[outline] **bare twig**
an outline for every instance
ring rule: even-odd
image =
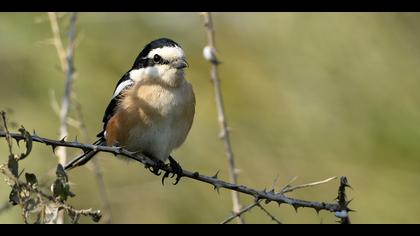
[[[68,34],[68,41],[66,57],[67,67],[66,74],[66,78],[64,93],[60,113],[60,140],[68,136],[68,129],[67,120],[68,114],[70,110],[70,103],[72,87],[74,76],[73,56],[74,40],[76,31],[76,27],[77,13],[72,13],[70,20],[70,28]],[[61,148],[57,152],[59,159],[59,164],[65,165],[67,161],[66,150]]]
[[[96,159],[93,159],[90,163],[93,172],[98,186],[101,203],[104,213],[103,221],[106,223],[112,223],[111,209],[103,178],[102,172],[98,163]],[[62,71],[68,75],[68,71],[67,70],[69,67],[65,49],[64,50],[63,44],[60,33],[60,28],[57,19],[57,15],[53,12],[49,12],[48,14],[50,21],[52,31],[53,35],[53,40],[60,62]],[[90,142],[90,140],[87,128],[85,124],[81,105],[77,98],[76,92],[73,88],[70,92],[71,100],[75,108],[77,116],[77,120],[67,115],[67,124],[72,126],[78,129],[82,134],[84,138],[84,142]],[[53,110],[60,116],[61,113],[59,106],[55,98],[55,94],[51,93],[51,98]],[[73,51],[77,43],[75,38],[72,43]]]
[[[10,135],[7,123],[6,112],[2,111],[1,112],[1,116],[3,121],[3,125],[6,132],[5,133],[5,137],[8,144],[8,146],[10,157],[14,157],[12,150],[13,146],[12,140]]]
[[[251,204],[246,207],[245,207],[239,211],[235,213],[234,213],[226,219],[219,224],[226,224],[230,222],[236,218],[249,211],[255,207],[259,204],[259,201],[258,201]]]
[[[53,43],[56,49],[59,59],[62,71],[66,72],[68,67],[66,57],[66,52],[62,43],[60,29],[57,18],[58,18],[56,13],[54,12],[48,12],[48,15],[51,28],[53,35]]]
[[[335,213],[342,210],[342,207],[337,203],[330,203],[302,200],[289,197],[281,193],[277,193],[273,190],[269,191],[263,190],[256,190],[243,185],[234,184],[221,180],[216,177],[211,177],[187,170],[183,170],[180,176],[206,183],[212,185],[215,189],[219,189],[223,188],[235,191],[252,196],[257,200],[264,200],[277,202],[279,204],[285,204],[293,206],[296,209],[302,207],[312,208],[317,211],[326,210]],[[70,142],[62,140],[54,140],[40,137],[34,133],[31,137],[33,142],[42,143],[53,148],[53,150],[60,146],[82,149],[84,151],[95,150],[97,151],[111,153],[115,155],[121,155],[139,162],[146,166],[155,166],[155,162],[150,158],[140,153],[131,152],[121,147],[100,146],[89,144],[85,144],[77,142]],[[25,136],[19,133],[10,133],[10,136],[16,140],[21,140],[25,139]],[[169,166],[160,166],[158,169],[172,173],[176,172]],[[0,130],[0,137],[6,137],[6,133]]]
[[[284,187],[281,191],[282,195],[283,194],[294,191],[295,190],[303,188],[311,187],[327,183],[337,178],[338,177],[333,177],[320,181],[305,184],[294,186],[290,186],[290,183]]]
[[[275,221],[277,222],[281,222],[278,220],[263,207],[261,205],[261,200],[259,200],[249,205],[240,210],[239,212],[235,213],[234,213],[225,220],[220,223],[222,224],[226,224],[233,220],[234,219],[242,215],[247,212],[248,212],[253,208],[257,206],[259,206],[261,209],[262,210]],[[279,176],[276,176],[275,181],[274,179],[272,187],[271,189],[274,191],[274,190],[279,178]]]
[[[72,88],[74,77],[74,67],[73,63],[74,47],[74,41],[76,33],[76,29],[77,13],[73,12],[70,18],[70,26],[68,34],[68,42],[66,56],[66,79],[64,93],[60,113],[60,139],[63,139],[68,136],[68,125],[67,123],[69,111],[70,111]],[[64,166],[67,162],[67,153],[65,148],[59,148],[57,151],[57,155],[59,159],[59,163]],[[63,223],[64,214],[61,210],[57,219],[57,223]]]
[[[227,122],[224,106],[223,98],[221,90],[220,81],[218,73],[218,66],[219,62],[216,55],[215,38],[215,33],[213,25],[211,13],[207,12],[202,13],[204,19],[204,23],[207,30],[208,45],[204,49],[204,55],[206,59],[210,61],[212,65],[211,72],[211,80],[214,86],[214,90],[216,102],[218,113],[218,118],[220,129],[220,137],[223,141],[227,158],[229,165],[229,178],[232,183],[237,184],[237,171],[233,152],[229,134],[229,128]],[[233,212],[238,213],[242,207],[241,208],[238,192],[232,191]],[[238,223],[244,223],[243,217],[239,216],[238,219]]]
[[[89,162],[92,167],[92,170],[95,176],[96,181],[98,186],[99,192],[102,208],[104,209],[103,220],[104,223],[111,224],[112,222],[112,213],[110,204],[105,186],[103,175],[97,159],[94,158]],[[83,135],[84,142],[90,142],[88,130],[85,124],[84,117],[83,118],[82,106],[75,95],[73,101],[75,105],[79,127],[78,127],[81,131]]]
[[[283,223],[279,220],[267,210],[262,206],[260,202],[258,202],[257,206],[270,217],[272,221],[276,222],[277,224],[281,224]]]

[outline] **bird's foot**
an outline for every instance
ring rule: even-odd
[[[169,158],[169,164],[166,165],[171,168],[171,172],[167,171],[165,173],[162,178],[162,185],[164,185],[164,180],[169,177],[169,175],[172,173],[172,174],[170,177],[170,178],[174,178],[172,177],[176,176],[175,183],[174,181],[173,185],[179,184],[178,183],[183,175],[183,170],[179,163],[174,160],[170,155]]]
[[[155,159],[151,159],[155,162],[154,163],[153,165],[146,165],[145,167],[151,172],[157,176],[160,176],[161,174],[160,170],[164,167],[165,167],[164,161],[163,163],[161,160]]]

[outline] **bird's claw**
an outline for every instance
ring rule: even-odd
[[[162,172],[159,171],[166,165],[161,161],[159,160],[155,160],[155,161],[154,165],[148,166],[145,167],[151,172],[157,176],[160,176]]]
[[[164,185],[164,180],[170,176],[168,175],[173,174],[169,177],[171,178],[174,178],[172,177],[176,176],[175,182],[171,184],[176,185],[177,185],[183,175],[183,171],[181,165],[180,167],[179,163],[174,160],[170,155],[168,159],[169,159],[170,163],[167,165],[171,168],[172,172],[166,171],[162,178],[162,185]]]

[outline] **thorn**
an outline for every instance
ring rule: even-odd
[[[294,204],[291,205],[294,207],[294,208],[296,212],[297,214],[298,212],[298,208],[300,207]]]
[[[352,186],[350,186],[350,185],[346,183],[345,185],[344,183],[344,187],[347,187],[353,190]]]
[[[193,175],[195,178],[198,178],[200,174],[198,173],[200,172],[194,172]]]
[[[216,174],[213,176],[212,177],[212,178],[217,179],[218,179],[218,175],[220,171],[221,170],[217,170]]]
[[[282,203],[283,202],[277,201],[278,207],[280,207],[280,206]]]
[[[348,208],[345,209],[349,212],[356,212],[358,211]]]
[[[65,141],[66,136],[65,136],[59,141],[62,143],[66,142]]]
[[[262,191],[263,193],[267,193],[267,191],[265,187]]]
[[[75,139],[74,143],[75,142],[78,143],[78,138],[76,134]]]
[[[271,201],[272,200],[266,199],[265,202],[265,204],[269,204]]]
[[[37,135],[34,129],[33,130],[33,136],[37,136]]]
[[[218,184],[214,184],[214,191],[215,189],[220,196],[220,190],[219,192],[220,186]]]
[[[319,214],[322,209],[320,208],[314,208],[317,214],[318,216]]]
[[[55,153],[55,151],[57,147],[56,145],[52,144],[51,145],[53,153]]]
[[[275,194],[274,188],[272,189],[267,193],[274,194]]]
[[[21,140],[16,139],[17,146],[20,148],[20,142]]]

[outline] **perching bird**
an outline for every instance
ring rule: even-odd
[[[131,69],[118,81],[112,98],[105,112],[103,119],[103,130],[96,136],[100,138],[93,144],[113,146],[117,145],[133,152],[140,152],[164,163],[170,157],[170,153],[184,142],[191,128],[195,111],[195,96],[191,85],[185,78],[185,70],[188,66],[183,49],[173,39],[161,38],[153,41],[145,46],[136,59]],[[68,170],[83,165],[91,159],[98,152],[91,150],[77,157],[64,167]]]

